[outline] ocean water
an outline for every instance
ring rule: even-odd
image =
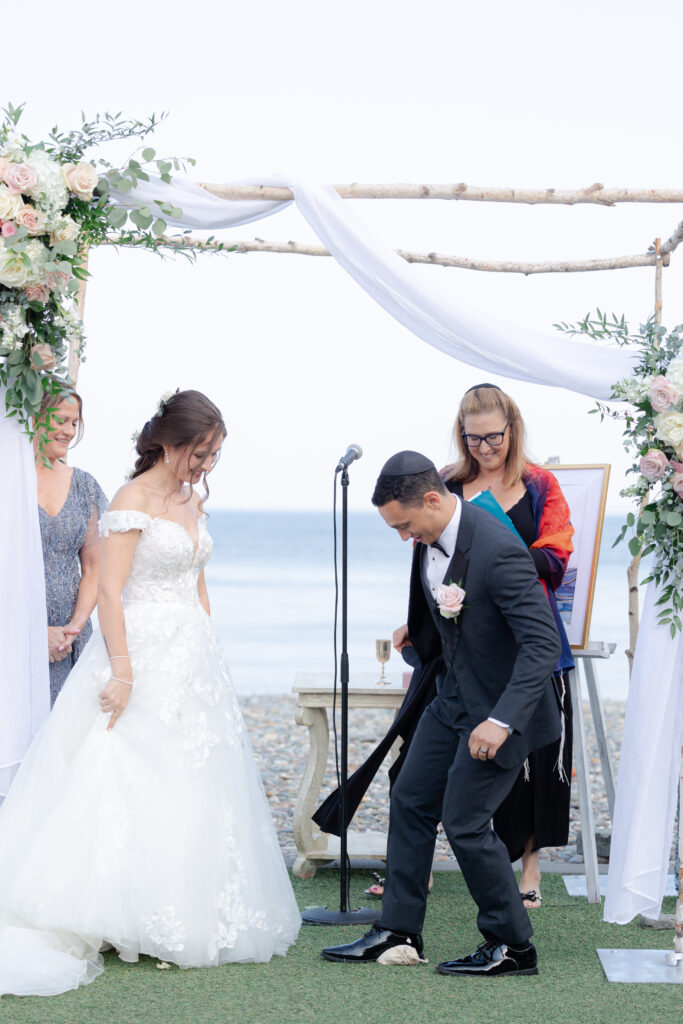
[[[206,571],[213,617],[238,692],[252,694],[289,693],[297,671],[333,673],[334,574],[332,512],[211,511],[208,525],[214,541],[214,553]],[[349,514],[349,616],[348,643],[351,683],[355,673],[380,673],[380,667],[375,658],[375,639],[390,638],[393,630],[405,621],[412,546],[388,529],[375,511]],[[617,648],[610,660],[595,662],[603,699],[626,699],[629,671],[624,651],[628,645],[626,568],[631,560],[626,545],[611,546],[623,520],[618,516],[609,516],[604,525],[590,635],[593,640],[617,643]],[[385,671],[392,680],[399,683],[405,665],[394,651]],[[339,533],[339,564],[341,560],[341,537]]]

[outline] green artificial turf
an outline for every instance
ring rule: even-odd
[[[137,965],[124,964],[113,954],[105,954],[105,972],[91,986],[53,998],[0,998],[0,1024],[234,1024],[433,1024],[571,1024],[663,1024],[683,1018],[683,988],[673,984],[608,984],[596,953],[596,947],[671,949],[673,932],[643,930],[635,924],[620,927],[602,923],[602,908],[567,894],[560,876],[543,876],[543,908],[533,913],[540,972],[536,978],[456,979],[435,974],[437,961],[472,952],[480,939],[475,926],[475,909],[459,872],[440,872],[429,898],[424,937],[428,965],[412,967],[331,964],[319,957],[321,946],[350,941],[365,929],[303,926],[295,949],[265,965],[233,965],[198,970],[158,969],[155,961],[145,958]],[[300,906],[339,905],[339,874],[323,870],[311,881],[293,880]],[[368,872],[352,874],[354,906],[370,880]]]

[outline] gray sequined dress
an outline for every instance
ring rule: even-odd
[[[107,498],[96,480],[86,471],[74,468],[70,487],[65,503],[56,516],[51,516],[39,505],[39,516],[44,564],[48,626],[64,626],[70,621],[76,604],[81,577],[79,553],[84,546],[98,542],[98,518],[108,507]],[[92,633],[92,626],[89,619],[73,642],[71,653],[64,660],[50,664],[50,696],[53,705],[66,678]]]

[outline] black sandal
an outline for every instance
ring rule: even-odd
[[[372,875],[375,881],[373,885],[364,890],[364,894],[369,897],[381,899],[383,897],[384,891],[385,878],[375,871]]]
[[[526,900],[533,903],[538,903],[540,907],[532,907],[526,909],[539,909],[542,904],[542,898],[541,894],[534,889],[527,892],[520,892],[520,896],[523,901]]]

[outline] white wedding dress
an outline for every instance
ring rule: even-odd
[[[102,516],[100,532],[140,530],[123,599],[134,685],[128,705],[113,729],[106,731],[110,715],[101,713],[97,696],[111,675],[104,640],[97,630],[70,674],[52,712],[28,752],[0,812],[0,993],[51,995],[89,983],[103,970],[100,947],[109,942],[127,962],[145,954],[186,967],[269,960],[273,954],[284,954],[296,938],[301,921],[244,724],[210,618],[198,602],[197,579],[213,548],[204,519],[199,523],[198,550],[182,525],[135,511],[109,511]]]

